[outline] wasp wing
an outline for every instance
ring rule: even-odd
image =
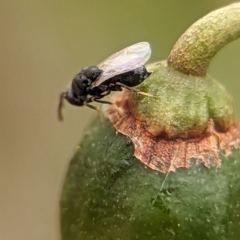
[[[146,42],[141,42],[136,44],[135,44],[128,47],[112,55],[106,59],[101,63],[98,66],[99,69],[103,70],[103,72],[101,76],[94,82],[93,83],[91,87],[93,88],[98,86],[106,80],[117,75],[127,72],[131,71],[145,64],[150,57],[151,53],[150,43]]]

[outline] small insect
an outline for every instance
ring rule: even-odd
[[[111,102],[100,100],[112,91],[122,91],[122,87],[133,92],[149,96],[153,96],[153,95],[140,91],[134,87],[143,82],[151,73],[147,71],[144,65],[151,55],[151,49],[148,42],[141,42],[130,46],[112,55],[98,65],[84,68],[73,78],[72,82],[68,85],[67,90],[61,93],[58,108],[58,116],[59,120],[63,120],[62,112],[63,100],[66,99],[71,104],[77,106],[86,106],[93,109],[98,110],[95,106],[88,104],[95,101],[100,103],[111,104]]]

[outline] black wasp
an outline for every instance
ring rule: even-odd
[[[134,92],[150,96],[152,95],[140,91],[134,88],[146,79],[151,73],[147,71],[144,65],[151,55],[151,49],[148,42],[141,42],[130,46],[112,55],[97,66],[92,66],[82,69],[73,79],[70,85],[68,86],[66,91],[61,93],[58,110],[58,116],[59,120],[63,120],[61,109],[62,111],[63,101],[65,99],[71,104],[77,106],[87,106],[96,110],[98,108],[88,103],[95,102],[110,104],[111,102],[99,100],[113,91],[120,91],[124,88]]]

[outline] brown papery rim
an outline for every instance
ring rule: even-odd
[[[179,138],[172,140],[161,137],[152,136],[146,129],[146,123],[135,119],[131,112],[130,92],[124,91],[114,95],[111,100],[114,103],[106,108],[105,112],[106,116],[111,122],[117,131],[127,136],[132,140],[135,149],[134,156],[147,166],[152,169],[163,173],[167,173],[181,167],[184,168],[189,168],[194,163],[201,163],[206,167],[219,167],[221,163],[220,155],[227,156],[232,152],[232,147],[239,148],[240,144],[240,125],[238,124],[231,126],[227,132],[218,132],[214,125],[213,119],[209,119],[207,130],[199,138],[183,139]]]

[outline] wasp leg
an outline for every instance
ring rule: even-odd
[[[112,104],[112,103],[108,101],[100,100],[101,98],[110,94],[112,92],[110,91],[106,91],[108,92],[104,92],[101,96],[102,97],[93,97],[93,101],[95,101],[99,103],[106,104]]]
[[[86,100],[84,103],[84,105],[88,107],[97,111],[100,111],[98,108],[88,103],[92,102],[96,102],[104,104],[112,104],[111,102],[107,101],[100,100],[101,97],[91,97],[87,99]],[[110,93],[109,91],[108,95]]]
[[[112,104],[112,102],[101,100],[99,100],[103,97],[91,97],[87,99],[86,102],[86,103],[91,102],[96,102],[104,104]],[[104,96],[106,96],[105,94]]]
[[[108,104],[113,104],[110,102],[100,100],[95,97],[91,97],[87,99],[86,100],[84,103],[84,105],[88,107],[97,111],[98,112],[98,116],[100,120],[100,121],[102,125],[101,112],[100,114],[100,109],[88,103],[90,102],[94,102],[94,101],[96,102]]]
[[[103,91],[100,95],[100,96],[93,97],[96,99],[99,99],[104,97],[110,94],[112,92],[109,90],[104,92]]]
[[[94,98],[94,101],[99,103],[106,104],[110,104],[111,106],[112,102],[106,101],[105,101]]]
[[[63,121],[62,109],[64,105],[64,99],[66,98],[67,92],[62,92],[60,95],[59,99],[58,112],[58,117],[59,121]]]
[[[92,105],[85,102],[84,105],[94,110],[98,111],[100,110],[96,107]]]
[[[152,97],[157,97],[153,95],[145,92],[143,92],[135,88],[127,86],[126,85],[119,82],[116,82],[116,86],[117,85],[128,90],[133,92],[139,94]]]
[[[94,101],[93,97],[86,99],[86,101],[84,101],[84,105],[90,108],[99,112],[100,110],[96,107],[90,104],[89,103]]]

